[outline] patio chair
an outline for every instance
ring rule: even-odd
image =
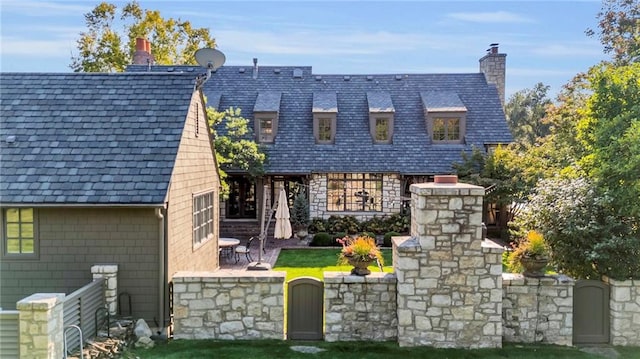
[[[253,260],[250,251],[250,246],[254,239],[254,237],[250,237],[247,241],[245,245],[239,245],[235,247],[236,264],[237,263],[238,263],[240,259],[240,255],[244,254],[247,259],[249,263],[254,261]]]

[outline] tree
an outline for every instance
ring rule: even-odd
[[[252,140],[252,133],[248,120],[242,117],[240,109],[230,108],[222,112],[217,111],[211,107],[207,107],[207,114],[209,126],[213,129],[214,135],[214,146],[216,150],[216,157],[219,168],[223,190],[223,195],[228,194],[228,185],[225,179],[227,178],[226,170],[238,170],[248,172],[250,176],[257,177],[263,174],[263,165],[266,160],[266,156],[256,142]]]
[[[604,46],[604,53],[613,53],[614,61],[624,64],[640,61],[640,3],[636,0],[603,0],[603,4],[601,10],[597,15],[599,31],[598,34],[600,41]],[[596,31],[592,29],[587,29],[586,34],[592,37],[596,35]]]
[[[516,142],[525,145],[533,145],[537,139],[545,136],[549,134],[549,125],[543,121],[546,114],[546,109],[552,102],[547,96],[550,87],[546,86],[542,83],[537,83],[533,89],[526,89],[519,91],[512,95],[505,106],[505,113],[507,122]]]
[[[78,56],[72,56],[71,69],[76,72],[118,72],[123,71],[127,65],[132,63],[136,38],[140,37],[148,39],[153,45],[153,56],[157,64],[195,64],[194,52],[198,49],[204,47],[215,47],[215,40],[210,36],[208,28],[193,28],[190,22],[172,18],[164,19],[158,10],[143,10],[137,2],[133,1],[123,7],[118,18],[120,22],[116,23],[116,17],[118,13],[116,5],[105,2],[100,3],[91,12],[84,14],[87,27],[87,31],[81,32],[80,37],[77,41]],[[122,34],[115,28],[122,24]]]

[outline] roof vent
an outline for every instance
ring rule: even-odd
[[[279,74],[281,73],[281,69],[280,68],[276,68],[273,70],[275,74]]]
[[[373,76],[369,75],[366,77],[367,81],[372,81],[373,80]]]
[[[6,142],[10,144],[15,142],[16,138],[16,136],[14,135],[8,135],[6,138]]]
[[[185,70],[188,72],[194,72],[195,69],[192,67],[190,67]]]
[[[242,67],[238,69],[238,72],[241,73],[241,74],[246,72],[246,69],[243,67]]]
[[[293,77],[296,78],[302,78],[303,73],[302,69],[297,68],[293,70]]]
[[[322,80],[322,76],[318,75],[316,77],[315,75],[315,80],[318,81]]]
[[[402,80],[402,75],[396,75],[395,78],[395,80]]]
[[[173,72],[175,69],[172,67],[168,67],[167,70],[167,72]]]
[[[344,81],[350,81],[350,79],[351,77],[347,75],[346,74],[343,78]]]

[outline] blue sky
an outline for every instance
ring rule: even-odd
[[[189,20],[195,27],[208,27],[217,42],[218,49],[225,53],[228,65],[251,65],[254,57],[259,58],[259,65],[288,65],[311,66],[316,74],[447,73],[478,72],[478,59],[483,56],[490,43],[500,43],[500,52],[507,54],[507,96],[519,90],[533,87],[538,81],[550,85],[554,94],[576,74],[607,58],[598,40],[586,36],[584,32],[588,27],[596,28],[601,1],[283,1],[140,1],[142,8],[159,10],[163,16]],[[77,54],[75,42],[85,27],[83,14],[90,11],[99,1],[64,1],[0,0],[1,21],[0,36],[0,69],[5,72],[69,72],[71,54]],[[125,1],[108,1],[123,6]]]

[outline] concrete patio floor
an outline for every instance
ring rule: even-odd
[[[265,250],[262,254],[261,263],[267,263],[273,267],[282,248],[298,248],[308,246],[308,242],[294,237],[289,239],[280,239],[268,238],[265,242]],[[220,261],[220,269],[227,269],[242,270],[247,268],[250,263],[248,261],[244,254],[241,254],[237,263],[236,260],[235,253],[230,257],[221,254]],[[252,244],[250,250],[253,261],[257,263],[259,256],[259,252],[260,242],[256,240]]]

